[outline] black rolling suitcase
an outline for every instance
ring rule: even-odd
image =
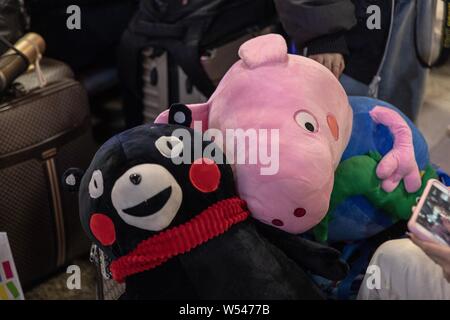
[[[185,1],[173,0],[164,1],[142,0],[139,9],[123,35],[119,49],[119,74],[124,91],[124,109],[127,126],[131,127],[154,119],[156,115],[173,103],[178,102],[188,103],[201,102],[207,99],[214,90],[217,83],[228,68],[238,59],[237,50],[240,44],[251,37],[264,33],[266,28],[270,28],[278,23],[273,0],[189,0]]]
[[[42,70],[47,80],[47,85],[41,88],[33,71],[29,71],[16,79],[16,88],[20,88],[16,94],[2,97],[0,104],[0,231],[7,232],[21,282],[26,289],[66,264],[76,257],[89,252],[89,245],[82,231],[79,220],[77,195],[62,191],[60,180],[63,172],[71,166],[87,168],[95,148],[91,135],[89,111],[87,95],[80,83],[74,80],[72,72],[68,66],[55,60],[43,59],[41,63]]]

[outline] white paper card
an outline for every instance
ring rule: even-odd
[[[7,235],[5,232],[0,232],[0,300],[24,300],[24,297],[15,265],[11,251]]]

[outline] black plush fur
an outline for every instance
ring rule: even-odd
[[[175,257],[163,265],[152,270],[131,276],[126,281],[127,291],[122,299],[274,299],[323,299],[322,293],[311,281],[306,273],[293,261],[269,242],[257,232],[251,220],[234,226],[224,234],[209,241],[186,254]]]

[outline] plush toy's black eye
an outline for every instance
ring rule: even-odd
[[[305,122],[305,127],[308,131],[313,132],[315,131],[315,128],[313,124],[309,122],[307,122],[306,124]]]
[[[141,175],[136,173],[132,173],[129,178],[130,178],[130,181],[135,185],[141,184],[140,183],[142,179],[142,176]]]
[[[314,133],[318,131],[318,124],[314,116],[307,111],[300,111],[295,114],[294,118],[298,125],[308,132]]]

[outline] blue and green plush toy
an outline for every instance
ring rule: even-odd
[[[411,210],[417,199],[422,193],[427,181],[433,178],[438,179],[450,186],[450,177],[438,168],[434,167],[430,162],[427,143],[418,129],[403,113],[393,106],[387,103],[376,99],[364,97],[349,97],[349,101],[353,110],[353,128],[350,140],[335,174],[335,179],[328,212],[324,219],[313,229],[316,241],[326,242],[338,248],[342,251],[341,259],[349,263],[350,269],[346,278],[338,282],[333,282],[319,276],[314,276],[315,283],[325,292],[329,299],[335,299],[346,300],[355,298],[372,255],[379,245],[388,239],[392,238],[401,237],[405,230],[401,221],[407,221],[412,214]],[[381,182],[376,173],[377,167],[380,161],[392,148],[394,141],[389,129],[385,125],[377,124],[369,113],[377,106],[383,106],[394,110],[401,115],[411,129],[416,162],[421,173],[422,186],[415,192],[411,193],[407,192],[403,181],[391,192],[384,191],[381,186]]]
[[[376,99],[364,97],[350,97],[349,100],[353,110],[353,128],[350,141],[344,153],[340,164],[335,173],[335,180],[328,213],[322,221],[314,230],[315,238],[323,242],[327,241],[331,243],[342,241],[346,242],[366,239],[384,230],[400,220],[408,220],[411,214],[411,208],[416,202],[416,198],[420,196],[426,183],[429,179],[436,178],[448,183],[448,176],[430,163],[427,143],[417,127],[397,108],[385,102]],[[413,138],[415,157],[422,176],[422,187],[414,193],[408,193],[405,189],[402,181],[395,190],[389,193],[382,190],[379,179],[376,174],[376,167],[383,156],[393,148],[393,138],[388,128],[375,122],[369,113],[375,106],[383,106],[395,110],[403,117],[411,129]]]

